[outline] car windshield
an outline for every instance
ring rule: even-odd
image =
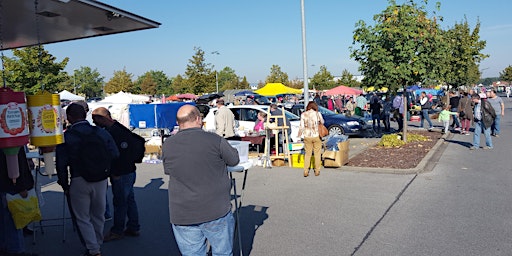
[[[318,111],[323,115],[335,115],[336,113],[328,109],[321,106],[318,106]]]
[[[285,114],[286,118],[290,121],[300,121],[300,117],[286,110],[285,109]],[[261,108],[263,109],[267,112],[269,111],[268,107],[264,106],[266,107]]]

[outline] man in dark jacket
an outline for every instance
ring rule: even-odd
[[[8,176],[6,157],[2,149],[0,152],[0,255],[36,256],[38,254],[26,253],[23,234],[23,229],[16,229],[12,216],[8,208],[6,198],[6,194],[20,194],[21,196],[26,198],[28,195],[28,190],[32,189],[34,185],[34,181],[26,157],[25,151],[22,146],[19,150],[18,154],[19,176],[16,180],[15,185],[13,182]]]
[[[103,241],[104,217],[106,201],[107,178],[92,182],[86,180],[88,170],[83,168],[83,164],[81,160],[87,158],[83,155],[90,153],[89,156],[95,154],[88,152],[82,152],[83,138],[83,134],[94,134],[101,139],[102,145],[105,148],[100,150],[107,153],[109,159],[114,159],[119,156],[119,152],[111,135],[102,129],[92,126],[89,122],[85,120],[86,116],[85,108],[78,104],[72,104],[67,107],[66,111],[67,119],[71,124],[64,134],[65,139],[65,143],[58,145],[56,149],[56,164],[58,179],[58,183],[69,196],[78,229],[87,250],[86,255],[101,255],[100,248]],[[69,183],[68,171],[71,177],[71,181]]]
[[[475,126],[474,131],[473,146],[469,148],[472,150],[479,149],[480,141],[480,135],[483,131],[485,137],[486,147],[483,149],[492,149],[493,147],[491,135],[491,125],[493,124],[496,114],[491,104],[486,100],[481,99],[477,92],[471,95],[471,99],[474,104],[474,110],[473,108],[474,116],[474,122]]]
[[[114,212],[114,216],[113,220],[114,224],[108,233],[104,237],[104,241],[106,242],[123,238],[124,235],[133,236],[139,236],[140,227],[137,204],[135,200],[133,187],[136,179],[136,168],[135,161],[131,154],[135,142],[131,131],[123,125],[112,119],[111,114],[105,107],[98,107],[92,113],[93,122],[98,126],[103,128],[110,133],[114,140],[120,153],[119,158],[113,160],[110,169],[111,174],[110,179],[112,186]]]

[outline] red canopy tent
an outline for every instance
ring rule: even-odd
[[[189,93],[184,93],[186,94],[181,94],[175,95],[180,99],[191,99],[193,100],[197,98],[197,96],[193,94]]]
[[[164,99],[166,99],[166,101],[179,101],[179,99],[176,95],[172,95],[170,96]]]
[[[325,94],[328,95],[358,95],[362,93],[362,90],[360,90],[353,88],[341,85],[341,86],[336,87],[326,91]]]

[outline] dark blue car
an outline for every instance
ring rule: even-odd
[[[324,119],[326,128],[329,130],[329,135],[340,135],[344,134],[349,136],[352,135],[359,136],[363,137],[368,136],[367,124],[363,118],[357,117],[348,117],[342,114],[338,114],[334,112],[323,107],[319,106],[319,111],[322,115]],[[297,104],[287,108],[287,110],[299,116],[304,110],[304,104]]]

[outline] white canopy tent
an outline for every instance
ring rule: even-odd
[[[102,103],[121,103],[125,104],[138,103],[144,103],[149,100],[149,96],[130,94],[132,93],[126,93],[122,91],[118,92],[118,93],[111,95],[100,101]]]
[[[62,100],[67,100],[74,101],[85,100],[85,98],[81,96],[74,94],[66,90],[64,90],[59,93],[61,101]]]

